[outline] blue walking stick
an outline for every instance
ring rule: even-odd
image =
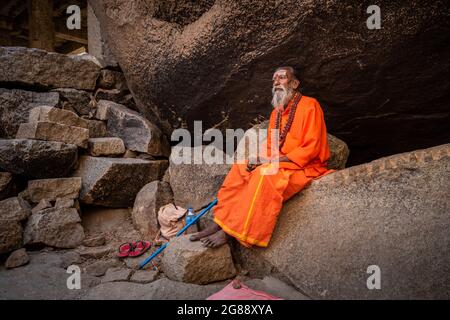
[[[192,225],[197,222],[198,218],[199,219],[210,210],[213,206],[217,204],[217,198],[216,198],[205,208],[192,220],[179,231],[175,236],[176,238],[180,235],[187,229]],[[141,269],[152,260],[160,253],[166,248],[169,243],[170,242],[168,242],[164,244],[150,256],[146,259],[140,264],[139,269]]]

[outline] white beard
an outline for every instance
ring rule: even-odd
[[[283,90],[276,90],[275,91],[276,87],[275,86],[272,90],[273,97],[272,98],[272,106],[275,107],[279,107],[284,108],[288,103],[292,97],[293,95],[293,90],[290,88],[288,89],[283,86],[282,86],[277,87],[277,88],[281,88]]]

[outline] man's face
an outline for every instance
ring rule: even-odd
[[[276,90],[282,90],[282,88],[283,88],[287,89],[290,81],[291,79],[290,73],[286,70],[280,69],[282,70],[279,70],[274,73],[272,81],[273,81],[273,89]]]
[[[290,84],[292,79],[292,77],[288,71],[288,70],[281,69],[276,71],[273,76],[272,99],[272,106],[283,109],[284,107],[292,97],[293,91]]]

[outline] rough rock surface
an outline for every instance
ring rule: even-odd
[[[100,66],[93,62],[88,55],[83,55],[79,56],[54,53],[32,48],[16,47],[0,47],[0,83],[13,84],[17,84],[33,86],[37,86],[45,88],[71,88],[85,90],[94,90],[100,71]]]
[[[0,219],[4,219],[17,221],[21,221],[25,220],[29,217],[31,213],[29,205],[23,200],[19,197],[13,197],[0,201]]]
[[[169,162],[169,167],[170,183],[174,196],[175,204],[187,208],[190,206],[196,211],[205,206],[215,198],[216,194],[223,182],[231,166],[230,164],[195,164],[195,159],[202,161],[201,156],[206,147],[197,147],[188,149],[191,153],[190,163],[177,163],[175,160],[178,154],[182,154],[186,149],[178,152],[174,146]],[[222,158],[224,154],[221,150],[214,148],[214,150]]]
[[[67,88],[59,88],[51,91],[59,93],[60,99],[59,106],[63,109],[75,112],[79,115],[89,115],[92,109],[90,105],[91,99],[91,94],[85,91]]]
[[[60,124],[52,122],[35,122],[33,123],[23,123],[20,125],[16,135],[16,139],[34,139],[50,141],[58,141],[70,144],[74,144],[85,149],[87,146],[87,142],[89,138],[89,130],[84,128]]]
[[[14,250],[21,248],[23,244],[21,243],[23,242],[22,237],[23,229],[19,221],[12,219],[0,219],[0,254],[7,253]]]
[[[74,248],[81,244],[84,238],[84,233],[83,228],[80,224],[81,220],[77,210],[73,208],[48,208],[32,215],[27,222],[24,233],[24,245],[44,245],[62,248]]]
[[[329,131],[350,144],[353,161],[350,165],[362,163],[387,155],[449,142],[450,136],[448,102],[450,96],[448,70],[450,63],[450,51],[443,44],[450,40],[450,14],[445,0],[404,2],[378,1],[382,13],[381,30],[367,29],[367,9],[374,2],[364,1],[350,5],[341,1],[330,2],[298,0],[258,2],[252,0],[188,1],[101,0],[90,2],[112,51],[127,79],[129,87],[141,111],[176,125],[185,121],[191,128],[193,120],[203,120],[205,129],[218,124],[229,127],[247,129],[251,120],[261,113],[267,117],[272,108],[270,104],[270,82],[274,69],[281,65],[292,65],[299,70],[303,90],[306,95],[318,98],[324,108]]]
[[[158,224],[157,215],[160,207],[166,204],[173,202],[173,194],[169,184],[161,181],[154,181],[145,185],[138,193],[135,199],[132,214],[133,223],[135,227],[145,239],[154,239],[159,228]]]
[[[132,273],[131,269],[116,267],[118,268],[109,268],[106,272],[105,276],[103,277],[101,281],[102,283],[109,282],[125,281],[129,280],[130,277]]]
[[[71,111],[48,106],[40,106],[34,108],[30,110],[28,122],[32,123],[35,122],[52,122],[76,127],[87,128],[87,121],[84,119],[79,117],[76,113]]]
[[[231,254],[230,247],[226,244],[218,248],[211,249],[204,246],[199,241],[193,242],[189,240],[189,236],[182,236],[171,239],[170,243],[164,251],[161,267],[164,273],[169,279],[189,283],[202,284],[206,284],[227,279],[233,277],[236,273]]]
[[[27,253],[26,254],[26,249],[22,248],[11,253],[7,260],[6,259],[5,266],[8,270],[9,269],[15,268],[26,264],[29,262],[29,257]]]
[[[283,276],[302,292],[314,299],[326,298],[333,299],[449,299],[450,281],[448,270],[448,260],[450,256],[450,235],[448,231],[450,219],[449,195],[450,185],[450,143],[432,148],[405,153],[379,159],[367,164],[351,167],[328,175],[315,181],[307,188],[286,203],[280,215],[278,223],[268,248],[243,249],[238,246],[241,254],[239,259],[252,275],[273,272]],[[368,290],[366,284],[368,277],[367,269],[371,265],[379,266],[381,273],[381,290]]]
[[[58,105],[59,101],[59,94],[56,92],[38,92],[13,89],[12,90],[0,88],[0,137],[5,138],[14,138],[21,123],[28,122],[29,113],[34,107],[43,105],[53,107]]]
[[[9,172],[0,172],[0,200],[3,200],[7,198],[12,196],[15,190],[15,185],[13,175]]]
[[[98,102],[97,109],[106,111],[108,133],[112,136],[120,137],[124,142],[127,149],[135,151],[147,153],[156,156],[168,156],[170,152],[169,143],[158,127],[146,119],[139,113],[114,102],[105,100],[101,100]],[[104,116],[100,116],[100,118],[104,118]]]
[[[76,177],[82,177],[82,187],[80,195],[80,201],[87,204],[93,204],[112,207],[132,207],[136,195],[142,187],[150,181],[157,180],[162,176],[167,166],[167,160],[151,161],[136,159],[93,157],[83,155],[80,159],[79,167],[72,175]]]
[[[134,272],[135,273],[131,276],[130,281],[133,282],[140,283],[144,284],[152,282],[156,280],[158,273],[158,271],[152,270],[138,270]]]
[[[53,141],[46,141],[27,139],[0,139],[0,168],[12,173],[38,179],[45,178],[55,178],[69,175],[74,168],[78,158],[78,150],[76,145]]]
[[[88,141],[88,149],[87,151],[89,155],[94,156],[117,156],[125,153],[125,147],[122,139],[115,137],[106,137],[102,138],[90,138]]]
[[[41,179],[37,180],[31,180],[28,182],[28,186],[25,192],[25,196],[27,200],[37,203],[44,199],[51,201],[55,201],[59,198],[63,198],[76,199],[80,192],[82,180],[78,177],[71,177],[69,178]]]

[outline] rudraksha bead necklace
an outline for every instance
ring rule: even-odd
[[[294,95],[293,99],[293,103],[289,112],[288,120],[279,137],[279,149],[280,151],[285,141],[287,134],[289,131],[292,125],[297,107],[298,104],[302,96],[302,94],[298,92],[297,91]],[[277,114],[275,126],[275,129],[280,129],[281,121],[281,117],[282,111],[278,109]]]

